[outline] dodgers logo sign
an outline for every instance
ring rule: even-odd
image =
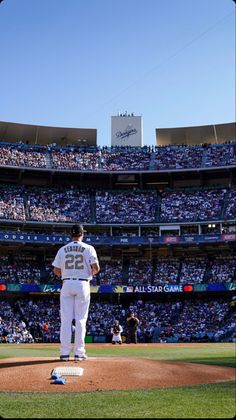
[[[116,138],[119,139],[123,139],[128,138],[132,135],[137,134],[138,132],[136,128],[134,128],[132,124],[128,124],[125,130],[123,131],[117,131],[116,134]]]

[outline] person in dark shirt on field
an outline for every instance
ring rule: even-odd
[[[139,320],[132,311],[128,316],[127,319],[127,344],[134,343],[136,344],[137,342],[137,332],[139,321]]]

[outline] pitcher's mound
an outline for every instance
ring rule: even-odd
[[[85,361],[76,363],[74,361],[64,362],[51,358],[41,357],[39,358],[13,358],[0,360],[0,372],[1,376],[0,387],[0,391],[23,392],[78,392],[108,390],[123,390],[172,387],[211,383],[235,380],[235,372],[234,368],[195,364],[190,363],[163,362],[140,358],[92,357]],[[66,376],[66,384],[52,384],[51,374],[53,370],[64,366],[71,367],[79,366],[83,368],[83,374],[80,376]]]

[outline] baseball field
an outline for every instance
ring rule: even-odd
[[[0,366],[1,370],[0,393],[0,417],[5,418],[233,418],[236,412],[235,401],[235,343],[216,343],[166,344],[124,344],[120,345],[104,344],[87,344],[88,360],[76,364],[71,356],[70,362],[60,362],[58,344],[0,344]],[[81,368],[82,375],[64,375],[65,384],[55,384],[51,377],[52,371],[59,368],[69,371],[67,368]]]

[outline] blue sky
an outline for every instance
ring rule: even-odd
[[[1,55],[0,78],[0,120],[4,121],[52,126],[88,128],[97,128],[97,144],[110,146],[111,130],[111,116],[126,111],[143,117],[144,145],[155,145],[155,128],[162,128],[235,122],[235,3],[231,0],[26,0],[4,0],[0,5],[0,47]]]

